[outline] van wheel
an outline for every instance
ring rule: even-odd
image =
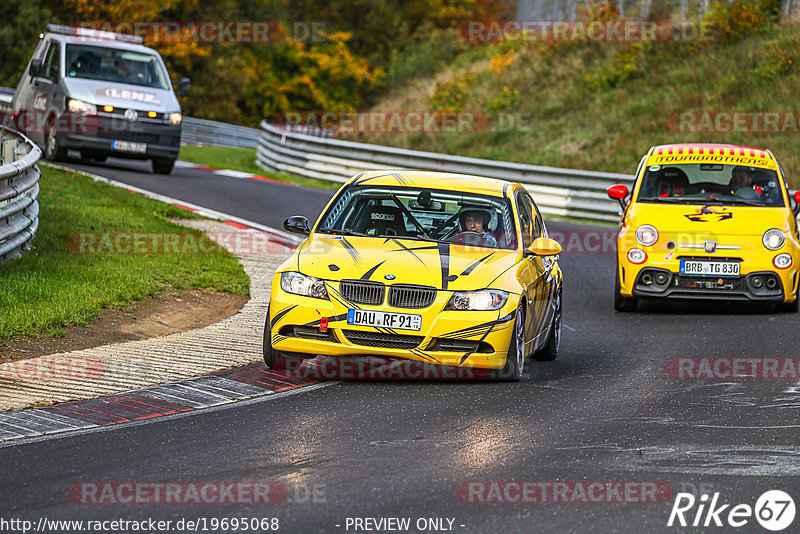
[[[67,153],[67,149],[60,146],[58,136],[56,130],[55,121],[51,120],[48,124],[45,149],[45,158],[51,161],[62,161],[66,159]]]
[[[152,164],[153,172],[157,174],[170,174],[174,167],[176,160],[173,159],[163,158],[152,159]]]

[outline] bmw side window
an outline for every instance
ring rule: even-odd
[[[44,76],[53,81],[57,81],[59,70],[59,45],[56,43],[51,43],[47,53],[44,71]]]
[[[525,201],[525,195],[521,194],[517,194],[517,202],[519,217],[520,229],[522,234],[523,248],[527,249],[532,244],[533,220],[530,210]]]

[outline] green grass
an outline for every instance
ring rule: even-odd
[[[104,307],[120,307],[139,299],[157,294],[166,284],[177,288],[196,287],[247,295],[249,291],[249,280],[234,256],[221,250],[212,253],[194,254],[79,254],[71,252],[68,243],[82,233],[111,232],[137,232],[154,234],[177,233],[196,238],[203,234],[170,222],[167,218],[186,217],[186,211],[93,180],[83,176],[41,165],[40,224],[34,243],[36,247],[21,258],[0,263],[0,341],[19,335],[61,334],[61,328],[72,324],[85,324],[97,316]]]
[[[264,176],[278,180],[308,186],[334,190],[340,187],[342,183],[315,179],[296,177],[271,173],[261,168],[256,165],[256,150],[251,148],[240,148],[216,146],[194,146],[182,145],[179,158],[186,161],[218,169],[230,169]]]
[[[677,113],[701,111],[789,112],[799,110],[796,95],[800,80],[800,25],[794,21],[772,25],[764,32],[735,42],[654,42],[646,46],[623,43],[505,43],[482,46],[463,54],[432,81],[403,85],[376,105],[374,110],[429,110],[441,104],[434,96],[466,90],[466,97],[455,101],[444,100],[466,112],[485,113],[499,109],[516,117],[527,116],[531,128],[473,133],[372,134],[353,137],[357,141],[429,151],[533,164],[633,174],[642,155],[653,145],[680,142],[718,142],[770,148],[786,170],[790,183],[800,187],[800,153],[797,149],[800,132],[790,130],[782,132],[702,132],[680,131]],[[500,58],[507,50],[514,50],[514,62],[500,71],[492,70],[489,58]],[[513,89],[520,91],[517,98],[503,100]]]

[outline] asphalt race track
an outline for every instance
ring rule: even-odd
[[[391,523],[368,523],[365,518],[410,518],[411,532],[724,532],[766,532],[752,516],[737,530],[727,524],[729,511],[738,504],[753,506],[765,490],[781,490],[796,498],[800,493],[800,388],[798,380],[675,379],[667,372],[669,359],[683,357],[729,357],[756,358],[794,356],[800,343],[797,315],[739,305],[649,305],[637,314],[620,314],[612,311],[613,254],[565,244],[561,262],[564,273],[564,329],[559,360],[548,363],[530,362],[520,383],[405,381],[331,381],[325,387],[130,425],[1,448],[0,518],[89,520],[148,519],[170,521],[206,519],[209,532],[212,518],[278,518],[280,532],[389,532]],[[148,164],[111,160],[106,164],[73,166],[148,190],[278,228],[285,216],[303,214],[314,220],[332,192],[296,186],[230,178],[178,167],[171,176],[151,175]],[[83,483],[107,482],[158,483],[277,483],[287,490],[285,498],[265,504],[83,504],[77,492]],[[521,486],[503,482],[540,482],[538,497],[556,482],[593,481],[606,488],[628,481],[635,487],[659,488],[657,502],[638,503],[636,494],[607,492],[601,502],[583,502],[570,490],[568,502],[474,502],[482,499],[516,501]],[[718,516],[725,526],[702,526],[707,514],[702,513],[697,528],[667,527],[677,492],[718,494],[717,506],[730,505]],[[548,230],[586,244],[586,236],[609,232],[606,228],[552,221]],[[691,526],[700,501],[684,515]]]

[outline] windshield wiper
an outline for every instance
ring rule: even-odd
[[[319,233],[326,233],[343,235],[365,237],[369,237],[367,234],[356,232],[348,228],[344,229],[324,228],[316,230]]]
[[[675,203],[690,203],[705,204],[707,203],[720,202],[716,199],[694,198],[682,197],[645,197],[643,198],[639,198],[638,201],[650,201],[654,202]]]
[[[746,205],[760,207],[765,207],[765,204],[762,202],[758,202],[749,200],[741,199],[725,199],[724,203],[733,203]]]

